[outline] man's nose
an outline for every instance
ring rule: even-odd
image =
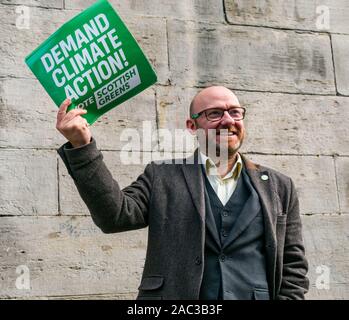
[[[232,118],[227,110],[225,110],[223,116],[221,120],[221,124],[224,125],[228,125],[236,123],[234,122],[236,121]]]

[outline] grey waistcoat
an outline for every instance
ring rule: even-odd
[[[269,299],[264,244],[264,228],[262,212],[258,195],[251,183],[247,174],[243,168],[236,189],[228,202],[223,206],[204,173],[205,181],[206,230],[204,272],[200,292],[200,299],[222,299],[226,300],[237,299]]]

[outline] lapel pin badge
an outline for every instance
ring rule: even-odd
[[[262,175],[261,178],[263,181],[267,181],[269,179],[268,175]]]

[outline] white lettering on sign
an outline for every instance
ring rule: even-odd
[[[95,98],[98,110],[104,107],[118,98],[122,96],[134,88],[141,84],[141,82],[137,67],[138,66],[134,66],[95,92]]]
[[[93,90],[104,81],[108,81],[116,74],[120,73],[129,65],[116,29],[112,28],[105,14],[99,14],[79,28],[55,45],[47,52],[41,56],[41,62],[46,72],[51,75],[54,82],[57,88],[63,87],[65,92],[66,97],[72,100],[77,100],[88,93],[89,88]]]

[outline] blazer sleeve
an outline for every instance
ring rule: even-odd
[[[299,201],[293,181],[290,178],[290,192],[286,225],[286,231],[284,248],[283,269],[281,288],[280,289],[279,294],[276,298],[281,300],[288,299],[304,299],[304,294],[309,290],[309,281],[306,275],[308,271],[308,263],[305,254],[302,235],[302,226],[299,207]]]
[[[97,149],[96,142],[92,137],[91,143],[78,148],[73,148],[69,142],[57,150],[59,154],[66,166],[69,173],[72,177],[80,195],[90,211],[94,223],[105,233],[113,233],[142,228],[148,226],[148,210],[151,193],[153,177],[153,172],[151,164],[147,165],[143,174],[138,177],[138,179],[129,186],[121,190],[117,181],[113,179],[111,174],[103,160],[103,154]]]

